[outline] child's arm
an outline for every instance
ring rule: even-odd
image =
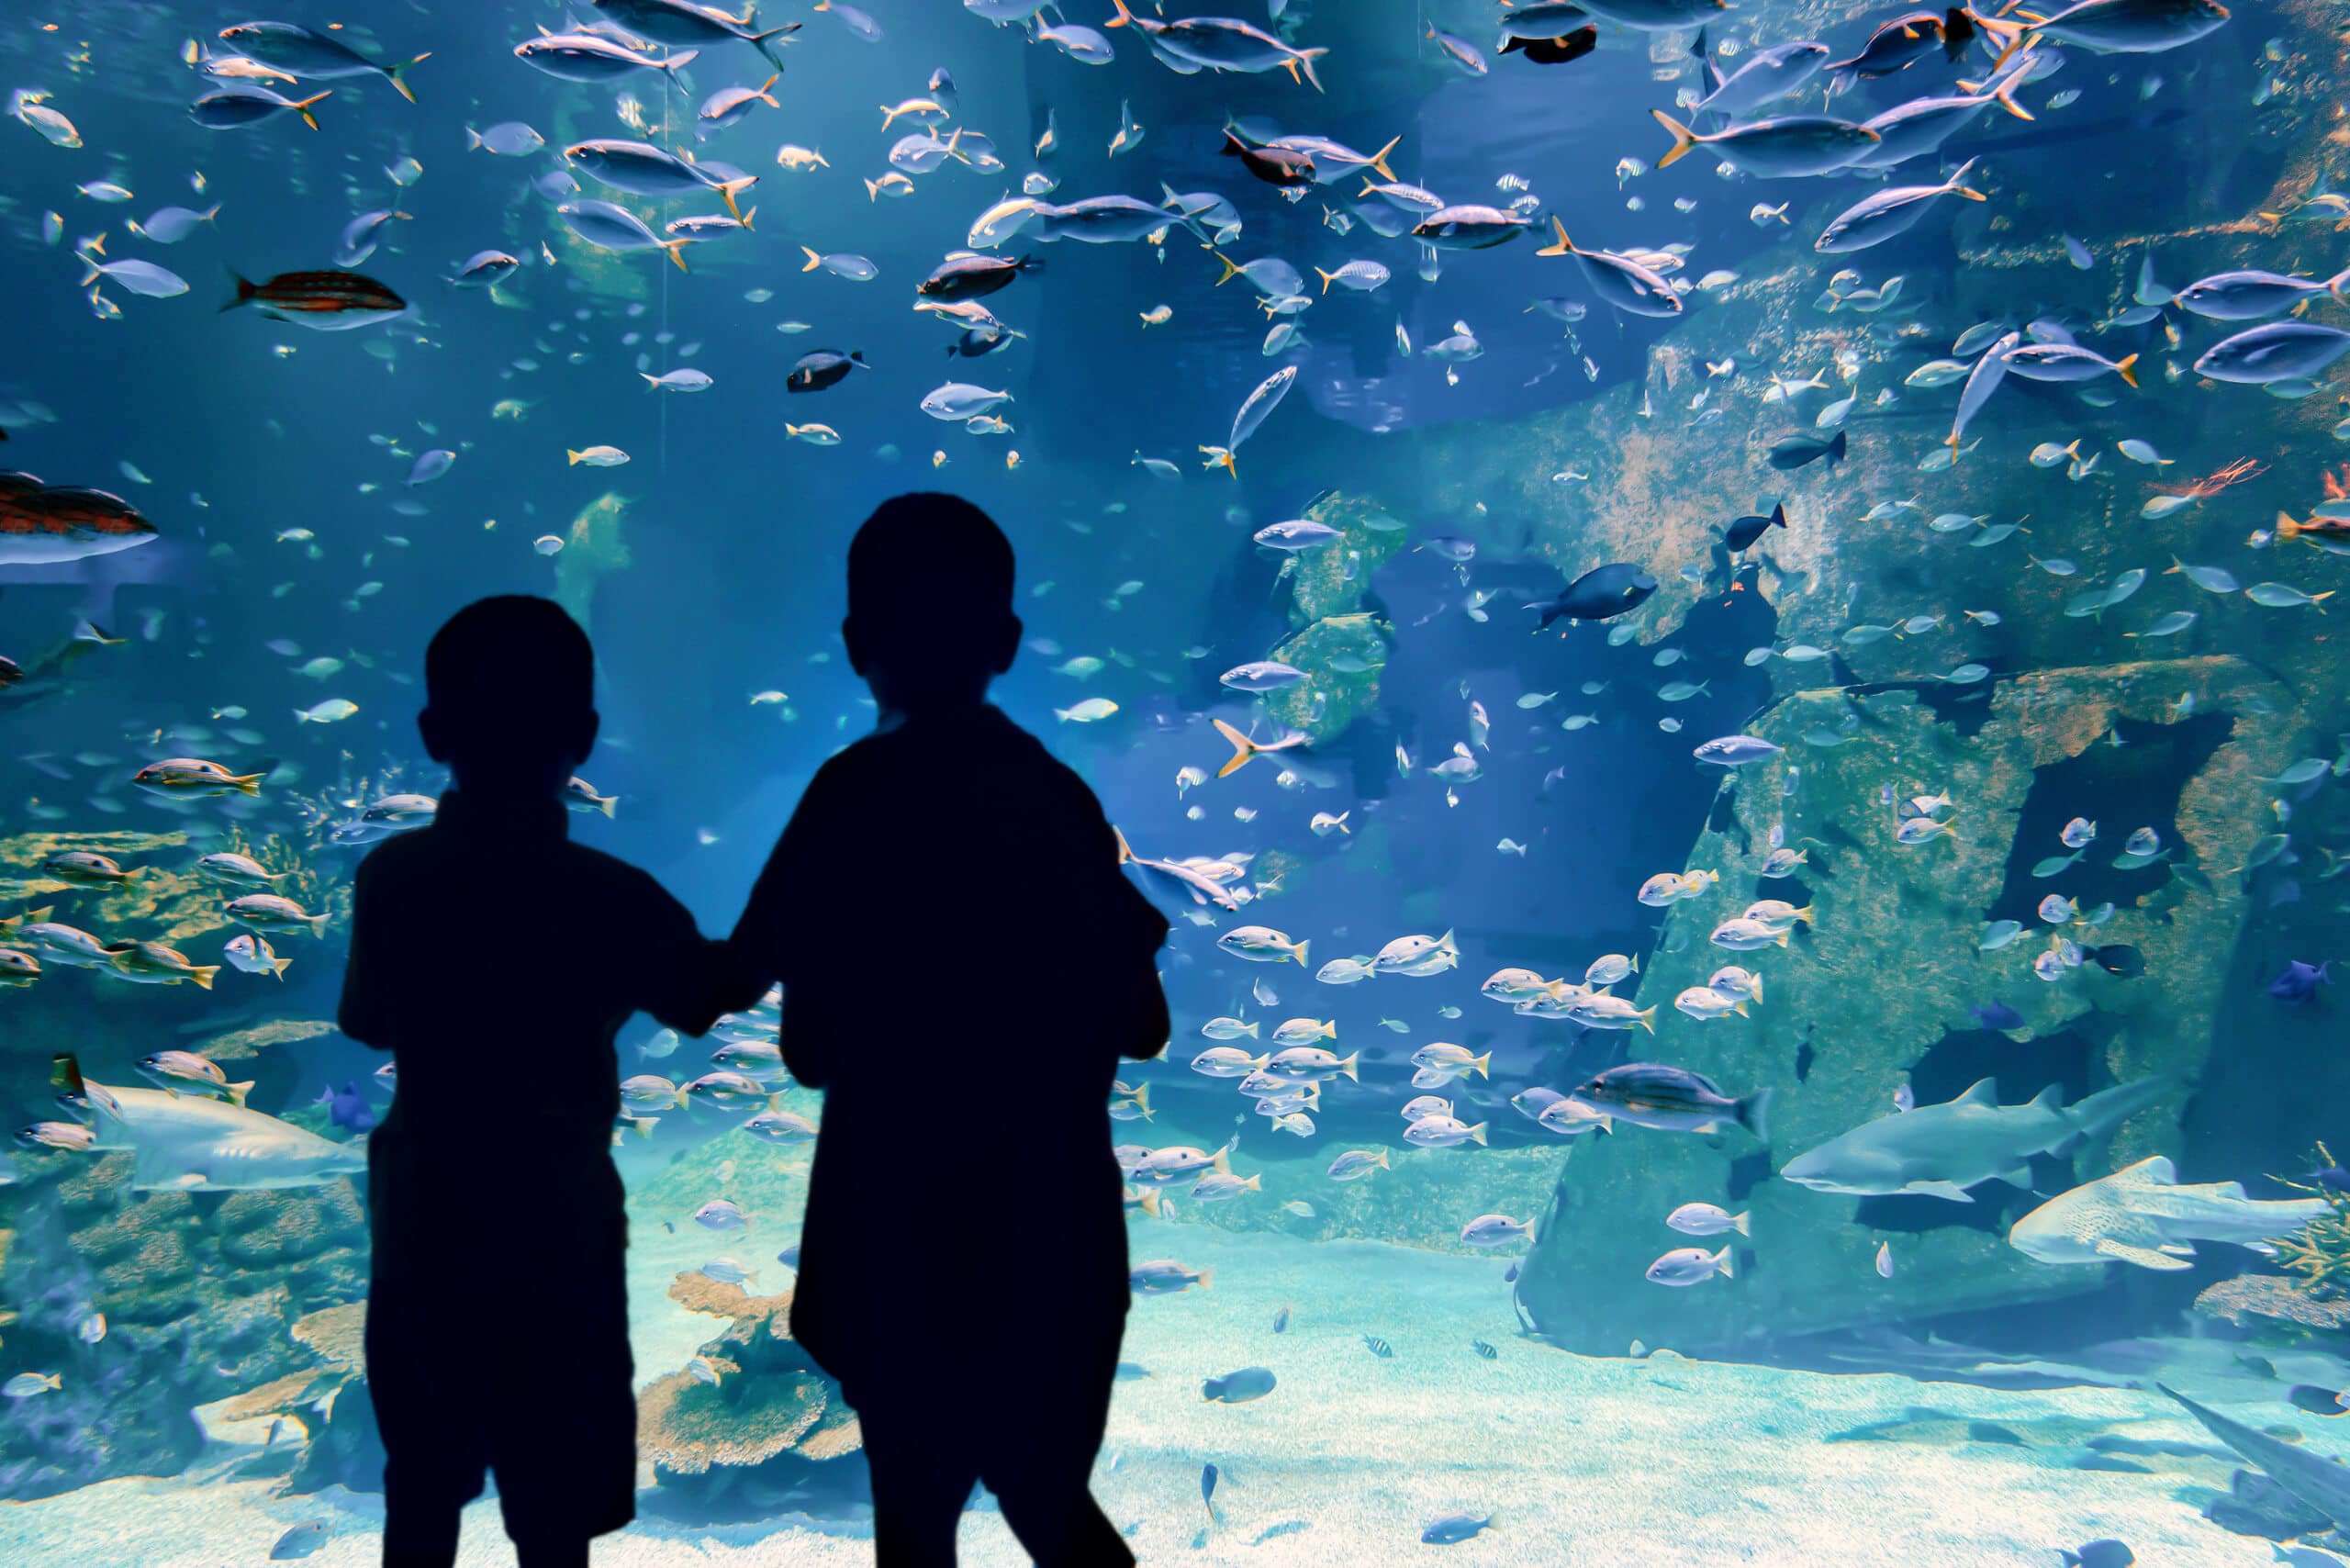
[[[820,902],[846,869],[833,863],[843,834],[837,790],[828,767],[812,779],[757,879],[728,944],[736,972],[786,986],[781,1043],[785,1064],[798,1082],[822,1088],[831,1079],[830,1049],[845,1035],[823,954],[828,934]]]
[[[646,987],[643,1009],[678,1033],[697,1036],[706,1035],[722,1014],[753,1005],[767,988],[740,964],[729,944],[703,937],[691,913],[648,876],[649,891],[639,913],[638,931]]]

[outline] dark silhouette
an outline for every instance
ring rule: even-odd
[[[427,705],[418,722],[428,752],[455,777],[430,826],[375,846],[359,868],[340,1026],[351,1037],[395,1053],[396,1101],[368,1141],[372,1276],[365,1332],[370,1389],[386,1452],[384,1562],[392,1568],[444,1568],[455,1560],[459,1511],[496,1474],[504,1520],[525,1568],[587,1563],[588,1540],[633,1518],[635,1413],[625,1297],[623,1193],[609,1148],[620,1109],[614,1034],[639,1009],[683,1033],[703,1034],[732,1002],[722,946],[701,938],[689,913],[644,872],[568,841],[562,790],[596,740],[592,651],[586,634],[551,600],[503,596],[470,604],[442,627],[426,652]],[[516,1305],[516,1282],[540,1281],[543,1302]]]
[[[1134,1562],[1088,1488],[1104,1427],[1129,1294],[1122,1196],[1105,1107],[1120,1058],[1157,1056],[1169,1025],[1154,963],[1168,924],[1122,873],[1113,833],[1085,784],[984,699],[1019,647],[1011,544],[984,512],[957,497],[916,493],[885,502],[861,528],[849,550],[846,647],[881,710],[877,730],[827,762],[811,781],[758,882],[733,940],[744,969],[784,982],[783,1058],[796,1080],[828,1091],[811,1182],[791,1328],[858,1410],[870,1466],[881,1568],[953,1563],[957,1520],[976,1479],[987,1483],[1021,1542],[1045,1568]]]

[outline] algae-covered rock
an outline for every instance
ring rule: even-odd
[[[1576,1349],[1617,1351],[1635,1338],[1692,1350],[1759,1337],[1900,1319],[2095,1289],[2103,1270],[2041,1266],[2005,1245],[2005,1226],[2034,1200],[1993,1182],[1964,1205],[1929,1196],[1859,1199],[1816,1193],[1768,1177],[1791,1158],[1893,1109],[1905,1084],[1925,1103],[1950,1099],[1976,1078],[1997,1076],[2007,1104],[2059,1083],[2066,1102],[2122,1081],[2166,1077],[2174,1091],[2124,1125],[2088,1176],[2179,1146],[2176,1118],[2220,1038],[2221,980],[2248,906],[2238,875],[2262,830],[2260,782],[2288,762],[2301,721],[2289,693],[2245,662],[2225,657],[2049,670],[1990,683],[1964,707],[1909,689],[1797,694],[1748,726],[1785,751],[1737,771],[1685,865],[1720,874],[1718,887],[1669,907],[1662,945],[1639,979],[1638,1005],[1654,1008],[1655,1034],[1630,1036],[1632,1057],[1695,1069],[1734,1095],[1774,1090],[1767,1148],[1735,1128],[1714,1139],[1620,1126],[1617,1137],[1583,1139],[1518,1293],[1542,1331]],[[1663,1226],[1665,1215],[1692,1200],[1751,1210],[1751,1241],[1733,1236],[1740,1276],[1677,1291],[1646,1283],[1646,1266],[1687,1239]],[[2144,972],[2133,978],[2086,962],[2044,981],[2031,967],[2058,934],[2036,911],[2050,893],[2116,907],[2103,924],[2062,927],[2076,944],[2134,950]],[[1709,943],[1714,926],[1762,897],[1809,905],[1787,948],[1730,953]],[[1733,961],[1762,975],[1765,992],[1749,1014],[1702,1022],[1675,1011],[1674,998]],[[2071,814],[2098,815],[2116,776],[2137,792],[2082,861],[2035,877]],[[1949,831],[1907,846],[1897,841],[1897,799],[1947,794]],[[2120,843],[2140,821],[2164,820],[2167,858],[2131,872],[2114,868]],[[1757,876],[1775,828],[1811,858],[1785,881]],[[2007,917],[2025,927],[2008,946],[1984,949],[1987,924]],[[1994,1002],[2025,1020],[2002,1033],[1972,1012]],[[2118,724],[2129,732],[2119,776],[2102,775]],[[1891,1279],[1875,1269],[1879,1246],[1890,1248]]]
[[[1269,657],[1308,672],[1306,679],[1262,696],[1265,712],[1282,727],[1304,732],[1317,744],[1339,734],[1359,715],[1377,709],[1380,674],[1385,664],[1393,628],[1361,606],[1374,574],[1392,555],[1407,547],[1409,533],[1372,499],[1333,493],[1307,507],[1304,518],[1341,531],[1337,540],[1286,556],[1282,569],[1291,585],[1292,619],[1301,629],[1273,648]]]
[[[335,1033],[336,1025],[329,1020],[278,1019],[215,1036],[195,1048],[196,1053],[218,1064],[255,1058],[271,1047],[287,1046]]]
[[[597,582],[606,573],[624,569],[632,563],[624,533],[628,505],[617,492],[608,492],[581,510],[570,524],[563,551],[556,556],[554,599],[582,627],[588,626]]]

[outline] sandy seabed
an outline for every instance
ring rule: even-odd
[[[2276,1562],[2266,1542],[2225,1532],[2199,1514],[2235,1465],[2216,1457],[2139,1456],[2147,1474],[2075,1469],[2093,1433],[2210,1447],[2203,1431],[2157,1393],[2090,1386],[2024,1393],[1886,1374],[1828,1375],[1657,1356],[1644,1361],[1576,1358],[1518,1337],[1499,1259],[1457,1258],[1364,1242],[1319,1243],[1195,1226],[1157,1226],[1136,1236],[1136,1258],[1166,1255],[1215,1272],[1213,1289],[1136,1302],[1125,1353],[1153,1375],[1121,1383],[1095,1490],[1143,1561],[1345,1567],[1412,1561],[1461,1564],[1751,1564],[1777,1568],[1927,1568],[2057,1563],[2055,1549],[2106,1536],[2126,1540],[2147,1568],[2221,1568]],[[323,1568],[374,1564],[379,1549],[380,1499],[339,1492],[276,1498],[263,1482],[138,1478],[0,1509],[0,1562],[11,1568],[221,1568],[262,1562],[286,1528],[324,1519],[330,1538],[306,1561]],[[649,1518],[595,1546],[602,1568],[869,1563],[871,1540],[858,1522],[787,1517],[713,1529]],[[666,1299],[669,1278],[716,1252],[772,1259],[774,1240],[643,1233],[635,1249],[639,1370],[646,1379],[677,1366],[716,1327]],[[2281,1386],[2235,1370],[2225,1346],[2184,1342],[2173,1378],[2253,1425],[2296,1424],[2322,1452],[2343,1447],[2322,1424],[2277,1401]],[[981,1507],[966,1517],[964,1560],[982,1566],[1026,1562],[996,1514]],[[1278,1373],[1276,1392],[1242,1406],[1203,1402],[1202,1379],[1253,1364]],[[494,1568],[513,1563],[492,1501],[468,1510],[462,1562]],[[1427,1521],[1456,1511],[1494,1516],[1489,1532],[1455,1546],[1422,1544]],[[1932,1412],[1917,1439],[1824,1442],[1832,1433]],[[1965,1440],[1968,1420],[2000,1423],[2022,1442]],[[1035,1369],[1005,1367],[1002,1382],[1008,1416]],[[1213,1527],[1200,1489],[1205,1462],[1222,1472]],[[1371,1354],[1365,1335],[1392,1344],[1392,1360]],[[1287,1333],[1271,1332],[1281,1306],[1292,1309]]]

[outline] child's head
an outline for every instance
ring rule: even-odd
[[[599,720],[593,704],[594,652],[585,633],[560,606],[546,599],[509,594],[479,599],[453,614],[431,639],[426,654],[427,704],[418,721],[429,755],[451,767],[461,789],[557,791],[586,758],[596,738]]]
[[[1012,608],[1014,571],[1013,547],[993,521],[970,502],[951,495],[925,492],[902,495],[882,503],[858,530],[848,554],[848,615],[842,628],[852,663],[884,709],[908,712],[980,701],[991,678],[1010,668],[1023,629]]]

